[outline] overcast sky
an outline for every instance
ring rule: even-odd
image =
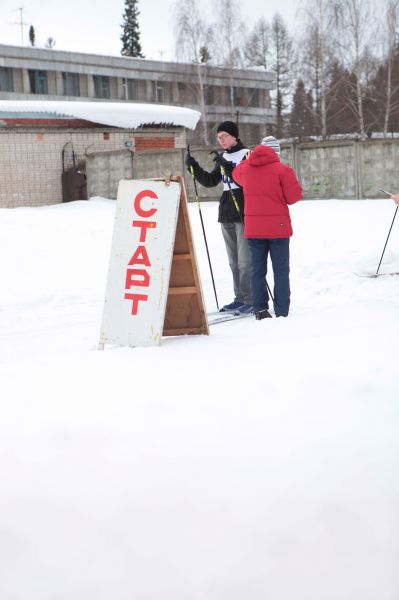
[[[33,24],[36,34],[36,46],[43,47],[50,36],[56,40],[55,49],[115,55],[120,55],[121,44],[120,39],[122,16],[124,9],[124,0],[37,0],[0,0],[0,43],[21,46],[21,29],[19,25],[21,13],[17,8],[23,6],[23,21],[28,25],[24,27],[24,45],[28,45],[28,27]],[[173,17],[172,10],[175,0],[139,0],[141,40],[145,57],[166,60],[173,58]],[[295,24],[295,16],[299,7],[303,4],[304,0],[239,0],[243,19],[251,28],[261,16],[270,21],[275,12],[279,12],[286,22],[290,31],[294,34]],[[207,8],[214,5],[211,0],[201,0],[201,5]]]

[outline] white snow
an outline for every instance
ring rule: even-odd
[[[97,350],[115,206],[113,201],[99,198],[64,205],[0,210],[1,339],[0,496],[0,599],[5,600],[395,600],[399,597],[399,388],[399,277],[364,279],[353,274],[376,269],[394,212],[392,201],[302,201],[291,209],[294,230],[291,248],[292,310],[289,318],[259,321],[249,318],[214,326],[210,336],[165,338],[159,348],[109,348]],[[231,280],[218,223],[216,203],[202,204],[220,303],[232,300]],[[197,208],[189,207],[208,310],[215,308]],[[399,221],[395,223],[381,271],[399,271]]]
[[[183,107],[144,103],[113,102],[49,101],[45,100],[29,101],[0,100],[0,112],[50,113],[77,118],[105,125],[123,128],[136,128],[143,125],[160,124],[170,124],[195,129],[201,115],[198,111]]]

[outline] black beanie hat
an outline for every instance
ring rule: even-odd
[[[228,133],[237,139],[238,139],[239,133],[239,132],[237,124],[231,121],[225,121],[221,123],[220,124],[217,129],[217,132],[224,132]]]

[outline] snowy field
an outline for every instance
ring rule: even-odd
[[[312,201],[299,203],[291,209],[294,231],[291,247],[292,310],[289,318],[259,321],[252,318],[213,326],[210,336],[165,338],[159,348],[108,348],[97,351],[115,207],[113,200],[97,199],[47,207],[0,210],[1,337],[0,360],[1,402],[0,433],[0,600],[398,600],[399,588],[399,276],[368,279],[354,274],[376,269],[395,209],[392,201]],[[202,206],[220,302],[232,301],[231,280],[219,227],[215,202]],[[207,308],[214,311],[215,306],[196,204],[189,207]],[[399,271],[399,217],[395,224],[381,271]]]

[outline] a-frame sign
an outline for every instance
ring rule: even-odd
[[[209,330],[190,226],[184,182],[182,176],[165,180],[122,180],[119,185],[114,229],[100,337],[100,348],[104,348],[104,344],[123,345],[132,347],[160,345],[162,336],[189,334],[209,334]]]

